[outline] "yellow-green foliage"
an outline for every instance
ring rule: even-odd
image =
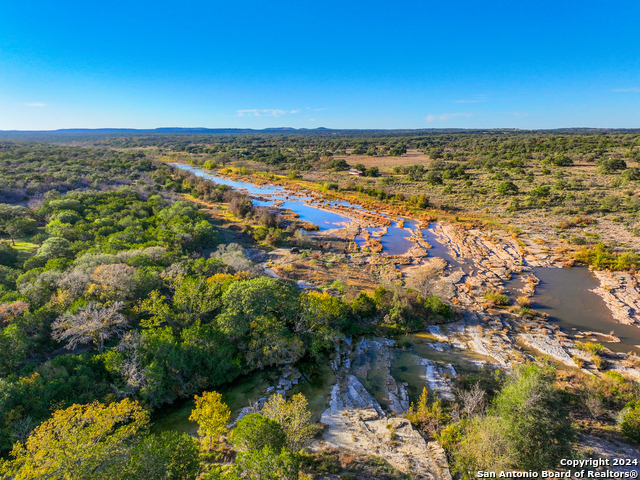
[[[204,392],[201,396],[195,395],[195,406],[190,415],[189,420],[194,421],[199,424],[198,435],[202,438],[203,446],[210,450],[218,440],[227,430],[226,426],[230,417],[230,409],[222,400],[222,395],[217,392],[214,391],[210,392]]]
[[[509,305],[510,301],[508,296],[497,291],[489,291],[484,294],[484,298],[490,301],[494,305],[501,306],[505,306]]]
[[[412,404],[406,416],[413,425],[421,429],[430,436],[433,437],[439,432],[450,419],[449,415],[445,411],[439,399],[436,399],[433,403],[429,404],[428,391],[424,388],[417,404]]]
[[[301,449],[308,440],[312,438],[316,431],[311,414],[308,410],[308,402],[303,394],[299,393],[287,401],[282,395],[274,395],[270,397],[261,410],[261,414],[267,418],[277,421],[281,426],[286,435],[286,440],[287,446],[291,451],[295,452]]]
[[[632,251],[621,253],[611,252],[604,244],[600,243],[592,248],[584,248],[576,254],[576,259],[599,270],[634,270],[640,268],[640,255]]]
[[[86,405],[74,405],[66,409],[56,411],[51,418],[37,427],[24,444],[16,443],[11,454],[14,458],[3,466],[4,472],[0,468],[0,476],[3,472],[14,476],[16,480],[51,478],[71,479],[91,478],[107,464],[113,465],[121,458],[125,458],[130,448],[147,430],[149,423],[149,414],[136,402],[125,399],[106,405],[96,402]]]

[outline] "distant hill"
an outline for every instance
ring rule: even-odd
[[[29,140],[52,141],[80,141],[106,137],[151,136],[184,136],[207,135],[293,135],[316,136],[401,136],[450,134],[490,134],[497,135],[509,133],[583,134],[630,133],[640,132],[640,129],[609,129],[587,128],[565,128],[546,130],[526,130],[502,128],[488,129],[462,129],[456,128],[438,129],[332,129],[321,127],[315,129],[283,127],[260,129],[185,127],[163,127],[152,129],[108,128],[92,129],[84,129],[80,128],[36,131],[6,130],[0,130],[0,140]]]

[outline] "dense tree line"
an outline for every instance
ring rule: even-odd
[[[144,152],[118,151],[110,149],[67,147],[43,143],[31,143],[25,144],[9,142],[0,142],[0,203],[23,203],[48,191],[55,190],[61,193],[71,190],[128,185],[139,181],[143,183],[147,181],[145,173],[153,169]]]

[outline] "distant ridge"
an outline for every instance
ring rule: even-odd
[[[294,135],[345,136],[400,136],[446,134],[480,134],[533,133],[580,134],[589,133],[625,133],[640,132],[640,129],[594,128],[584,127],[549,129],[535,129],[529,130],[509,128],[472,129],[450,128],[398,129],[332,129],[324,127],[319,127],[314,129],[286,127],[276,127],[261,129],[239,128],[172,127],[163,127],[152,129],[110,128],[87,129],[78,128],[51,130],[0,130],[0,140],[41,140],[46,141],[67,140],[65,141],[88,139],[99,137],[122,136],[145,136],[164,135],[185,136],[208,135]]]

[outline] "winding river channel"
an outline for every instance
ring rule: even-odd
[[[425,387],[446,394],[446,379],[479,366],[500,364],[495,359],[482,353],[482,349],[468,348],[456,339],[461,335],[474,335],[469,324],[434,326],[427,331],[390,339],[373,338],[352,340],[355,359],[351,368],[360,382],[383,408],[392,411],[399,409],[395,404],[402,404],[402,391],[413,402]],[[599,286],[599,282],[586,267],[568,268],[535,268],[531,271],[540,281],[531,300],[532,309],[547,313],[549,325],[556,325],[567,338],[589,339],[593,334],[583,332],[615,333],[620,342],[605,342],[606,338],[598,336],[597,341],[618,352],[640,351],[640,328],[616,322],[603,300],[591,291]],[[351,225],[352,219],[328,208],[338,205],[357,210],[362,208],[343,201],[318,202],[318,197],[289,191],[283,186],[261,185],[229,179],[203,169],[183,164],[172,164],[197,175],[246,192],[252,197],[255,205],[277,207],[295,212],[300,220],[316,224],[322,233]],[[472,266],[473,260],[462,258],[441,242],[433,226],[421,229],[417,221],[390,217],[391,223],[379,238],[383,255],[402,255],[417,247],[425,248],[429,257],[440,257],[447,261],[447,271],[461,270],[466,274]],[[241,409],[266,396],[267,389],[275,385],[282,376],[282,368],[255,372],[219,389],[235,417]],[[304,365],[296,365],[301,375],[289,393],[303,392],[309,401],[311,409],[318,419],[328,405],[336,376],[330,366]],[[196,425],[187,419],[194,403],[187,401],[164,408],[156,413],[155,430],[174,430],[195,433]],[[524,283],[524,276],[517,275],[504,284],[505,291],[515,300]],[[381,235],[383,228],[366,228],[372,236]],[[365,241],[361,236],[354,239],[359,245]]]

